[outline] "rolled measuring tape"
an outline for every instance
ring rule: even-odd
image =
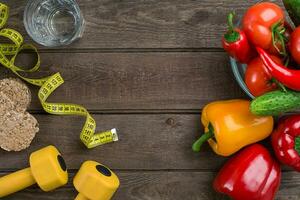
[[[80,105],[75,104],[63,103],[50,103],[46,101],[49,96],[60,86],[65,82],[59,72],[51,76],[38,79],[27,78],[21,75],[20,72],[25,72],[30,73],[38,71],[40,67],[40,57],[37,50],[33,45],[29,44],[23,44],[23,39],[22,35],[18,32],[12,29],[7,28],[3,28],[7,21],[9,13],[9,8],[4,4],[0,2],[0,36],[9,39],[13,44],[0,44],[0,63],[5,67],[9,69],[20,78],[33,85],[40,87],[38,93],[38,97],[43,108],[46,112],[55,115],[78,115],[86,117],[86,120],[81,132],[80,138],[87,148],[92,148],[104,144],[112,142],[118,141],[118,137],[116,129],[112,129],[108,131],[104,132],[95,133],[96,127],[96,123],[93,117],[89,113],[86,108]],[[31,50],[36,54],[37,58],[37,63],[30,69],[24,69],[21,67],[15,65],[15,60],[19,53],[24,50]],[[7,56],[12,56],[12,58],[8,60]]]

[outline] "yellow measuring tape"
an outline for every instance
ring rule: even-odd
[[[3,28],[7,21],[9,13],[9,8],[4,4],[0,3],[0,37],[4,37],[12,41],[12,44],[0,44],[0,63],[5,67],[11,70],[16,75],[24,80],[29,83],[40,87],[38,94],[38,97],[44,110],[50,114],[59,115],[76,115],[85,116],[86,120],[81,132],[80,137],[81,141],[89,148],[91,148],[107,143],[118,141],[118,136],[115,128],[109,131],[99,133],[95,133],[96,126],[96,122],[86,109],[82,106],[74,104],[62,103],[50,103],[46,101],[49,96],[61,85],[65,82],[59,73],[57,73],[51,76],[39,79],[33,79],[24,77],[18,72],[34,72],[40,69],[40,57],[37,50],[33,45],[29,44],[23,44],[23,39],[22,35],[18,32],[12,29],[7,28]],[[30,50],[35,52],[37,56],[37,62],[33,68],[29,69],[24,69],[21,67],[15,65],[15,60],[18,54],[24,50]],[[12,58],[8,59],[7,56],[12,56]]]

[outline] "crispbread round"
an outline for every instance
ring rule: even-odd
[[[0,91],[3,93],[15,103],[16,109],[17,110],[23,112],[25,112],[29,105],[31,101],[31,94],[29,89],[21,80],[12,78],[8,78],[0,80]]]
[[[5,113],[11,110],[15,110],[15,103],[5,94],[1,91],[0,92],[0,119],[3,118],[3,113]]]
[[[17,79],[8,78],[6,79],[0,80],[0,148],[1,148],[7,151],[20,151],[27,148],[31,143],[36,134],[39,130],[37,120],[33,116],[29,114],[26,110],[30,103],[31,99],[31,94],[29,89],[24,83]]]
[[[5,150],[8,151],[20,151],[29,147],[32,141],[36,134],[39,130],[37,121],[33,116],[26,112],[25,113],[21,113],[14,111],[10,111],[6,113],[0,121],[0,126],[2,127],[0,130],[0,147]]]

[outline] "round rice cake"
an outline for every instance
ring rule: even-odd
[[[18,79],[9,78],[7,79],[0,80],[0,148],[1,148],[7,151],[20,151],[29,147],[36,134],[39,130],[37,120],[30,114],[26,110],[30,103],[31,99],[31,95],[30,91],[26,85]]]
[[[14,108],[18,111],[25,112],[28,107],[29,107],[31,100],[31,93],[29,89],[26,84],[21,81],[21,80],[13,78],[8,78],[0,80],[0,91],[3,93],[14,102],[16,108]]]
[[[15,110],[15,103],[5,94],[1,91],[0,92],[0,121],[3,116],[3,113],[5,113],[12,110]]]
[[[30,114],[28,112],[22,113],[15,111],[12,110],[4,114],[0,121],[0,126],[2,127],[0,130],[0,147],[5,150],[8,151],[20,151],[25,149],[29,147],[37,132],[39,131],[38,124],[37,120]]]

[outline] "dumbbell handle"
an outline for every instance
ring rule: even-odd
[[[84,194],[79,193],[75,199],[76,200],[90,200],[88,198],[83,195]]]
[[[2,177],[0,177],[0,198],[16,192],[24,189],[36,183],[35,179],[34,179],[30,168],[26,168],[26,169],[21,170]]]

